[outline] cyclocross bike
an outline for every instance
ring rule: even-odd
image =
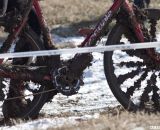
[[[158,36],[157,31],[158,22],[160,18],[160,9],[140,9],[135,5],[129,2],[129,0],[115,0],[112,5],[95,27],[95,28],[88,31],[81,30],[81,32],[87,36],[80,46],[81,49],[89,47],[93,48],[97,46],[99,42],[98,41],[105,36],[109,36],[104,48],[108,46],[116,48],[112,50],[104,52],[104,71],[110,88],[117,99],[124,108],[131,111],[143,110],[152,111],[160,111],[160,86],[159,82],[160,74],[159,70],[160,68],[160,55],[158,49],[143,47],[143,49],[129,49],[133,45],[146,45],[145,42],[149,42],[151,46],[157,45]],[[41,109],[45,103],[51,101],[54,96],[58,93],[68,96],[76,94],[83,83],[83,71],[90,66],[93,58],[91,52],[87,51],[84,53],[77,53],[72,59],[65,61],[61,60],[59,55],[53,55],[49,56],[41,54],[33,57],[21,57],[17,58],[13,57],[5,57],[1,59],[0,72],[1,82],[0,95],[0,99],[2,103],[2,111],[5,118],[15,117],[26,118],[33,118],[37,117]],[[52,40],[48,28],[44,19],[40,5],[38,0],[18,0],[13,2],[13,0],[1,0],[2,9],[1,10],[0,25],[8,35],[7,39],[3,43],[0,49],[0,55],[2,58],[2,54],[6,54],[13,43],[15,44],[13,55],[18,52],[26,52],[26,54],[30,54],[30,52],[43,50],[59,52]],[[110,24],[113,20],[115,24],[108,32]],[[4,91],[9,88],[8,92]],[[4,85],[5,82],[9,83]]]

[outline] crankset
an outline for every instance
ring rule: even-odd
[[[93,56],[91,54],[87,53],[83,54],[78,54],[72,59],[66,62],[66,65],[65,65],[52,73],[53,74],[52,77],[53,82],[55,85],[57,90],[64,95],[69,96],[73,95],[78,93],[78,89],[79,90],[81,85],[83,85],[83,72],[87,67],[91,65],[91,60],[92,62]]]
[[[69,96],[73,95],[78,93],[78,91],[80,88],[80,78],[74,77],[74,74],[70,73],[69,69],[66,65],[65,67],[59,68],[54,75],[55,75],[54,78],[55,76],[54,82],[55,80],[56,88],[57,90],[64,95]]]

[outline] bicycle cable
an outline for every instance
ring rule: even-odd
[[[42,94],[52,92],[57,90],[55,89],[49,89],[51,90],[42,91],[44,92],[39,92],[32,94],[30,94],[23,96],[12,97],[10,98],[4,99],[4,101],[9,101],[18,99],[23,98],[30,96],[34,96]]]

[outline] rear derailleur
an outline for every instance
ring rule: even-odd
[[[83,71],[88,67],[91,65],[91,60],[92,62],[93,56],[91,54],[87,53],[85,54],[78,54],[72,59],[66,62],[62,67],[57,70],[55,70],[52,74],[53,79],[53,83],[55,84],[57,90],[64,95],[69,96],[73,95],[78,93],[78,91],[83,84]]]

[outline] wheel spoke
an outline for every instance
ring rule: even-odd
[[[144,92],[143,92],[141,97],[140,98],[140,108],[145,108],[145,104],[148,102],[149,102],[150,99],[149,94],[153,89],[153,85],[154,87],[156,83],[156,76],[154,72],[151,77],[147,82],[147,85],[145,89],[144,88]]]
[[[157,93],[159,89],[157,89],[157,86],[155,86],[156,88],[153,89],[153,93],[152,100],[154,102],[154,106],[156,110],[160,111],[160,97],[158,93]]]
[[[160,111],[160,97],[158,93],[159,89],[157,85],[156,84],[152,86],[153,90],[152,101],[155,103],[153,104],[156,110]],[[156,75],[156,77],[157,77],[157,76]]]
[[[126,95],[129,99],[132,95],[133,96],[134,93],[136,89],[140,89],[142,81],[144,81],[148,75],[148,71],[146,70],[140,77],[135,83],[134,81],[134,86],[131,86],[131,87],[127,89]]]
[[[160,72],[158,76],[160,79]],[[159,70],[158,69],[158,71],[159,71]]]
[[[118,78],[118,83],[121,84],[127,79],[129,78],[133,78],[142,71],[145,70],[139,67],[135,70],[132,70],[132,71],[126,74],[122,75],[121,74]]]
[[[133,57],[134,56],[138,57],[142,59],[144,59],[148,58],[146,54],[146,50],[140,49],[142,50],[135,50],[137,51],[133,50],[129,50],[125,51],[129,56]]]
[[[127,62],[122,62],[117,66],[121,67],[125,66],[129,68],[132,67],[139,67],[144,66],[146,65],[142,62],[138,61],[134,62],[135,61],[131,61]]]

